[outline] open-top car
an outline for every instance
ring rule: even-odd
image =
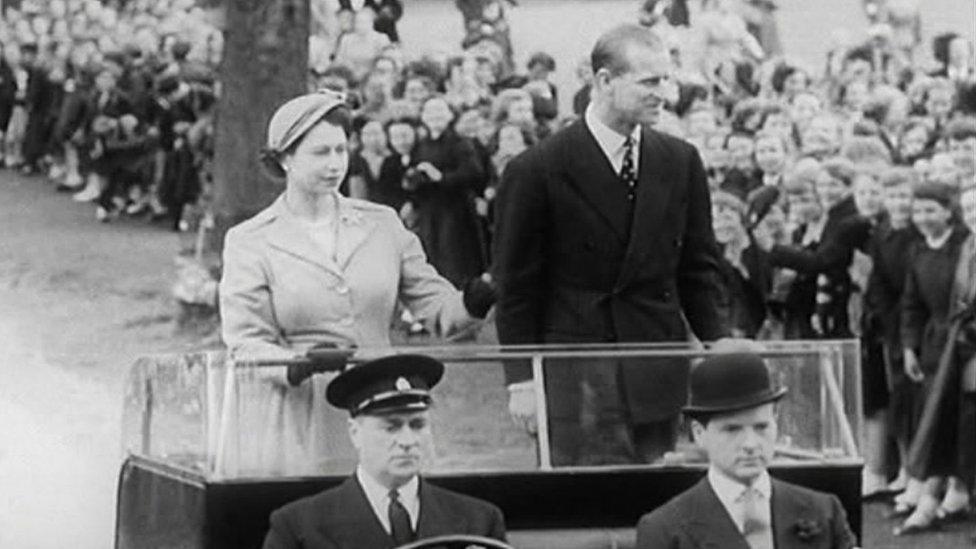
[[[221,352],[141,358],[133,365],[127,385],[123,429],[126,458],[120,474],[116,539],[117,548],[260,548],[271,511],[289,502],[339,484],[355,469],[355,455],[346,435],[346,415],[324,404],[323,387],[335,373],[323,372],[294,387],[281,383],[287,368],[309,367],[303,358],[290,362],[234,361]],[[428,450],[423,474],[430,482],[495,503],[504,513],[511,545],[520,548],[633,547],[637,519],[697,482],[705,472],[705,459],[685,434],[672,451],[656,462],[557,466],[551,460],[545,379],[576,361],[641,361],[648,369],[665,360],[695,360],[712,352],[684,345],[578,345],[529,347],[463,346],[359,350],[349,356],[340,353],[321,359],[318,370],[339,369],[382,354],[409,352],[434,356],[447,364],[444,380],[434,389],[433,425],[436,445]],[[790,389],[779,405],[779,439],[771,473],[780,479],[838,495],[854,530],[861,532],[860,490],[862,462],[859,456],[860,410],[859,347],[854,341],[795,341],[768,343],[762,353],[776,380]],[[504,384],[503,365],[521,361],[532,368],[537,408],[535,430],[518,425],[508,416],[509,394]],[[296,414],[290,396],[296,391],[310,391],[316,404],[305,413]]]

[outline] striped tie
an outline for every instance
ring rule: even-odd
[[[765,514],[761,512],[761,506],[766,504],[762,494],[754,488],[745,488],[739,500],[742,504],[743,520],[742,534],[751,549],[774,549],[774,545],[771,526]]]

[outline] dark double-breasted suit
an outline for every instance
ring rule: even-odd
[[[376,516],[359,482],[353,476],[337,487],[293,502],[271,513],[270,528],[263,545],[263,549],[392,549],[395,545],[391,536],[386,532]],[[421,480],[419,489],[420,507],[417,529],[417,539],[454,534],[478,535],[505,541],[504,520],[500,510],[489,503],[443,489]]]
[[[647,129],[642,132],[635,199],[628,199],[628,186],[621,180],[582,119],[550,137],[510,162],[500,183],[495,244],[494,274],[498,283],[497,326],[502,344],[650,342],[687,341],[687,324],[700,340],[714,340],[727,334],[727,324],[719,308],[718,252],[711,225],[710,199],[705,173],[697,150],[681,140]],[[688,368],[686,362],[667,362],[650,366],[641,360],[623,362],[617,380],[623,394],[623,413],[632,425],[675,417],[685,402]],[[555,383],[567,370],[550,369],[547,378],[551,415],[579,400],[575,384]],[[532,378],[528,364],[507,364],[506,381],[510,384]]]
[[[637,549],[749,549],[749,546],[706,478],[654,511],[643,516],[637,524]],[[845,512],[836,496],[815,491],[772,479],[771,510],[773,536],[776,549],[850,549],[856,545],[856,540],[848,525]]]

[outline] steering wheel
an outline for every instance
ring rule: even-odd
[[[466,549],[470,548],[489,549],[514,549],[511,545],[494,539],[481,536],[469,535],[446,535],[421,540],[397,547],[396,549]]]

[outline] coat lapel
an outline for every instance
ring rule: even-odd
[[[341,270],[335,262],[319,249],[305,230],[286,209],[283,196],[280,196],[264,214],[275,217],[269,226],[268,241],[271,246],[290,255],[313,264],[336,275],[341,276]]]
[[[338,267],[342,269],[346,267],[354,254],[366,241],[370,234],[375,230],[377,223],[355,208],[348,198],[339,198],[339,218],[340,222],[339,235],[336,245]]]
[[[446,507],[438,496],[436,489],[421,479],[419,488],[420,500],[420,514],[418,519],[417,536],[420,539],[444,535],[455,534],[469,531],[464,521],[464,517],[458,514],[452,513],[452,509]]]
[[[635,209],[626,253],[620,276],[620,284],[626,284],[636,272],[642,261],[647,260],[647,255],[656,243],[653,236],[665,218],[665,212],[671,206],[670,199],[673,188],[669,180],[670,167],[670,157],[664,147],[661,137],[653,131],[644,130],[642,135]]]
[[[335,538],[341,547],[366,547],[380,549],[394,548],[393,540],[383,527],[366,497],[365,492],[353,476],[342,483],[340,497],[343,507],[343,512],[341,516],[331,517],[332,521],[326,526],[331,537]]]
[[[772,504],[771,515],[775,541],[777,549],[809,549],[818,545],[802,540],[795,531],[798,524],[803,523],[817,526],[822,530],[821,539],[829,539],[830,524],[825,524],[823,518],[816,513],[808,500],[802,497],[783,483],[774,479],[772,479]]]
[[[687,519],[683,524],[685,532],[696,543],[696,547],[703,549],[749,549],[748,545],[725,508],[709,484],[706,477],[692,488],[688,502]]]
[[[564,177],[587,203],[593,208],[614,232],[621,242],[627,241],[625,211],[627,189],[613,169],[609,161],[583,120],[579,120],[568,128],[572,133],[568,146],[563,155],[566,161],[564,168]]]

